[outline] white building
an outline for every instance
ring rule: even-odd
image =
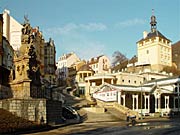
[[[128,109],[138,112],[140,115],[141,113],[144,115],[158,112],[162,115],[166,114],[166,115],[171,113],[172,112],[179,112],[180,110],[179,103],[180,83],[180,78],[178,77],[170,77],[172,78],[167,78],[154,80],[146,83],[146,84],[138,86],[118,85],[116,85],[105,83],[99,87],[96,92],[93,93],[93,97],[102,101],[108,102],[109,101],[118,103],[120,108],[122,112],[124,108],[124,112]]]
[[[93,69],[95,73],[108,73],[110,68],[110,61],[108,57],[104,55],[103,55],[96,57],[92,58],[88,61],[87,62],[88,65]]]
[[[68,67],[69,67],[75,63],[81,60],[80,59],[74,52],[72,52],[68,54],[65,54],[60,57],[59,58],[56,65],[57,67],[57,73],[56,71],[57,75],[57,78],[60,79],[64,80],[65,79],[68,77]]]
[[[17,21],[12,17],[10,15],[10,11],[9,11],[5,9],[3,13],[3,36],[6,37],[6,38],[9,42],[11,46],[12,46],[14,50],[18,50],[20,48],[21,44],[21,40],[22,30],[23,26]]]
[[[151,23],[151,32],[143,32],[143,38],[137,42],[137,49],[138,61],[136,64],[136,66],[150,65],[151,66],[151,70],[161,71],[162,70],[164,66],[171,66],[172,64],[172,54],[171,45],[171,41],[168,39],[156,29],[156,23],[157,25],[156,18],[154,15],[152,15],[150,25]]]

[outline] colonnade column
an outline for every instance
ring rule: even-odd
[[[138,102],[139,102],[138,97],[138,95],[136,95],[136,102],[137,100],[136,105],[136,109],[139,109]]]
[[[132,109],[134,110],[135,106],[134,108],[134,101],[135,103],[134,98],[135,95],[133,93],[132,97],[133,101]]]
[[[122,92],[118,91],[118,104],[121,104],[121,93]]]
[[[90,94],[90,82],[89,79],[86,85],[86,96],[89,96]]]
[[[111,80],[111,84],[114,84],[114,82],[112,78]]]
[[[157,93],[156,94],[158,95],[155,95],[155,110],[156,112],[160,112],[161,106],[161,94]]]
[[[120,96],[123,98],[123,104],[121,105],[125,106],[125,95],[126,94]]]
[[[155,112],[157,112],[157,106],[158,108],[157,100],[157,96],[154,95],[155,99]]]
[[[145,95],[144,98],[145,102],[144,106],[146,111],[149,113],[150,109],[150,95]]]
[[[135,94],[132,95],[133,101],[133,110],[139,109],[138,108],[138,95],[133,95]]]
[[[102,78],[102,84],[104,84],[104,78]]]
[[[158,102],[158,109],[160,112],[161,108],[161,95],[159,93]]]
[[[165,110],[168,111],[169,111],[169,96],[165,96]]]

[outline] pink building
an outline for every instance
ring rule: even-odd
[[[104,55],[103,55],[96,57],[92,58],[88,61],[87,62],[88,65],[93,69],[95,73],[108,73],[110,68],[110,61],[108,57]]]

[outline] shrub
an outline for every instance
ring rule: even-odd
[[[36,129],[40,128],[46,126],[44,125],[40,125],[37,123],[23,119],[23,118],[16,116],[9,112],[5,110],[1,109],[0,110],[0,134],[7,133],[11,133],[20,132]]]

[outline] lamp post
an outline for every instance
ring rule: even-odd
[[[179,88],[179,86],[180,88],[179,83],[177,83],[177,87],[178,97],[178,117],[179,115],[179,92],[180,92]]]
[[[142,82],[141,85],[141,121],[143,119],[142,116]]]

